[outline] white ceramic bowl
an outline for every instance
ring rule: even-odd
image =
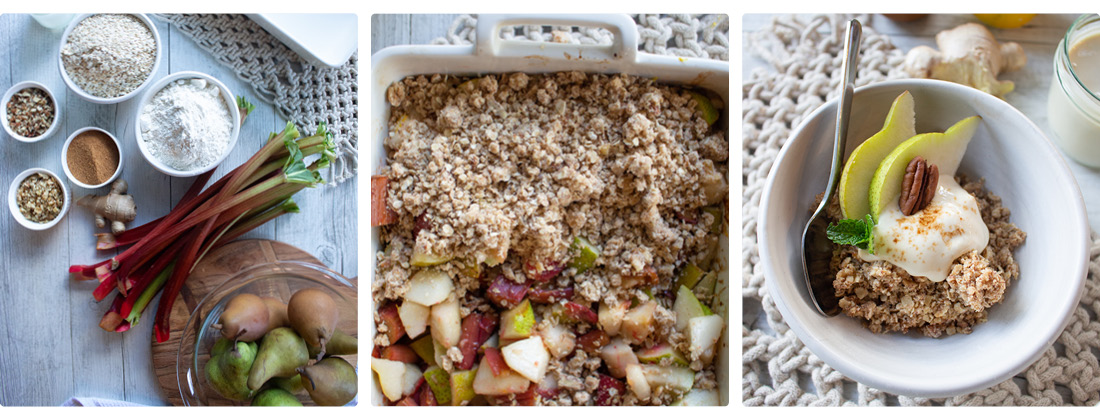
[[[158,170],[168,175],[176,177],[189,177],[201,174],[219,165],[231,152],[236,145],[240,129],[240,112],[237,107],[234,95],[223,83],[211,76],[204,73],[192,71],[182,71],[168,75],[154,83],[140,99],[135,120],[135,135],[140,151],[147,161]],[[175,169],[165,164],[151,154],[142,135],[141,114],[146,106],[159,91],[170,83],[182,79],[203,78],[219,88],[230,112],[230,116],[233,126],[230,136],[229,144],[221,155],[211,163],[203,167],[185,171]]]
[[[1025,242],[1015,253],[1021,276],[1010,284],[1003,301],[989,309],[988,322],[976,326],[971,333],[931,339],[913,331],[908,334],[874,334],[857,320],[843,315],[827,318],[816,312],[805,287],[800,253],[801,233],[811,213],[814,196],[824,190],[829,168],[837,100],[826,103],[798,126],[780,152],[766,182],[761,200],[758,233],[760,254],[769,291],[787,323],[816,356],[846,376],[881,390],[908,396],[943,397],[976,391],[999,383],[1028,367],[1054,342],[1079,302],[1089,259],[1089,230],[1083,200],[1076,182],[1060,154],[1038,128],[1020,112],[1002,100],[966,86],[934,80],[903,80],[876,84],[855,90],[846,152],[880,129],[894,98],[907,89],[915,98],[917,132],[942,131],[967,116],[979,115],[983,118],[958,171],[985,180],[987,189],[1002,198],[1004,206],[1011,210],[1011,221],[1028,234]]]
[[[67,213],[71,205],[72,199],[71,193],[64,181],[51,171],[41,168],[32,168],[24,171],[17,175],[10,186],[8,196],[9,210],[19,224],[31,230],[45,230],[50,228],[57,224]],[[36,173],[40,173],[51,177],[55,179],[61,187],[64,200],[61,210],[57,216],[52,220],[46,223],[38,223],[30,221],[20,212],[16,200],[17,190],[23,180]]]
[[[64,47],[72,30],[86,18],[95,14],[82,14],[75,17],[69,24],[62,35],[57,56],[57,60],[61,75],[69,89],[85,100],[99,104],[114,104],[128,100],[138,95],[150,84],[158,70],[163,48],[156,25],[145,14],[131,14],[148,27],[155,39],[156,51],[153,66],[146,78],[137,88],[121,96],[110,98],[95,96],[85,91],[74,83],[68,74],[61,56],[61,51]]]
[[[43,84],[32,81],[25,81],[13,85],[4,95],[0,101],[0,111],[3,128],[11,137],[19,141],[27,143],[31,143],[46,139],[55,133],[60,125],[62,108],[51,90]],[[7,112],[8,104],[13,95],[24,89],[33,87],[43,90],[47,94],[54,106],[54,119],[49,128],[42,135],[32,138],[19,135],[11,129]]]
[[[108,131],[95,127],[88,126],[77,130],[69,136],[63,146],[61,163],[64,171],[69,180],[78,186],[88,189],[98,188],[109,184],[118,178],[121,174],[124,160],[123,150],[120,143],[116,137]],[[114,143],[119,152],[119,159],[118,166],[110,178],[104,182],[99,184],[87,184],[81,181],[73,175],[68,165],[68,155],[71,142],[81,133],[92,130],[99,131],[107,135]]]

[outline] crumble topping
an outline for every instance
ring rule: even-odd
[[[867,262],[860,259],[854,246],[837,246],[830,266],[836,273],[834,284],[842,311],[849,316],[861,319],[868,328],[875,332],[906,332],[913,328],[930,337],[971,332],[974,326],[986,321],[988,308],[1001,301],[1011,281],[1019,276],[1019,269],[1012,252],[1024,242],[1026,234],[1009,221],[1010,211],[1001,205],[1001,199],[984,188],[984,180],[971,181],[962,175],[956,179],[964,189],[976,198],[983,221],[987,226],[991,237],[985,250],[968,252],[955,261],[946,280],[941,282],[934,282],[922,277],[911,276],[905,270],[884,261]],[[835,220],[840,218],[839,202],[834,200],[827,209],[829,217]]]
[[[671,310],[674,294],[647,295],[630,276],[650,270],[657,272],[657,291],[673,288],[676,270],[689,261],[707,270],[716,252],[719,238],[710,230],[716,216],[699,208],[724,204],[728,194],[727,180],[729,144],[725,133],[707,124],[687,90],[641,77],[566,72],[549,74],[514,73],[463,79],[439,75],[409,77],[388,87],[386,97],[391,106],[386,165],[380,174],[389,178],[388,206],[398,214],[398,222],[381,228],[384,250],[379,253],[372,294],[376,304],[400,300],[408,288],[408,278],[422,268],[410,265],[413,252],[451,258],[431,267],[451,276],[465,316],[474,311],[492,316],[501,312],[482,295],[486,280],[500,275],[516,284],[528,282],[524,264],[551,264],[572,260],[572,238],[582,236],[601,249],[596,265],[581,274],[568,267],[548,286],[575,288],[572,301],[587,304],[657,300],[653,329],[639,348],[667,342],[689,357],[687,338],[675,328],[676,316]],[[554,398],[540,401],[546,405],[593,405],[601,373],[607,374],[600,356],[578,348],[567,356],[550,360],[545,380],[555,381],[560,390]],[[696,374],[696,388],[709,389],[716,387],[711,361],[688,360]],[[640,402],[629,390],[619,398],[623,404],[669,404],[680,396],[663,390]],[[452,346],[440,367],[450,372],[461,358],[459,350]],[[549,321],[552,305],[534,305],[542,327]],[[575,333],[579,336],[591,328],[578,323]],[[713,293],[697,296],[708,303]],[[490,269],[492,259],[504,260]]]

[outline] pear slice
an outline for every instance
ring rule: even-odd
[[[925,133],[915,136],[901,144],[883,160],[876,171],[870,187],[870,202],[872,214],[876,220],[881,212],[892,200],[896,200],[900,195],[902,181],[908,164],[915,156],[922,156],[928,163],[938,165],[940,177],[953,177],[981,120],[980,116],[972,116],[958,122],[943,133]]]
[[[869,199],[869,189],[874,175],[882,160],[902,143],[915,135],[915,106],[912,94],[906,90],[896,98],[887,115],[882,129],[860,144],[850,155],[843,169],[838,189],[843,218],[849,219],[863,219],[865,214],[871,214],[871,207]]]

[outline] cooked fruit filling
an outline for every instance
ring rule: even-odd
[[[550,74],[512,73],[477,77],[413,76],[392,84],[385,95],[391,107],[384,169],[372,182],[372,207],[385,209],[373,223],[383,226],[373,289],[377,331],[372,363],[387,403],[405,405],[718,405],[715,363],[726,320],[714,310],[721,266],[716,264],[727,204],[728,139],[716,122],[722,105],[716,95],[638,77],[567,72]]]

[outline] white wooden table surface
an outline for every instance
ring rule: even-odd
[[[430,44],[434,39],[445,36],[458,14],[374,14],[371,19],[371,40],[372,54],[386,47],[396,45]]]
[[[125,333],[105,332],[97,326],[110,301],[96,303],[91,295],[96,283],[71,281],[66,268],[71,264],[88,264],[111,257],[110,253],[95,251],[93,215],[87,210],[73,206],[62,222],[48,231],[31,231],[20,226],[9,213],[0,218],[0,364],[0,406],[59,405],[71,397],[99,397],[152,405],[164,405],[151,365],[151,341],[156,305],[151,303],[137,326]],[[41,27],[28,15],[0,15],[0,93],[19,81],[32,80],[45,84],[56,94],[63,113],[61,128],[49,138],[34,144],[21,143],[0,132],[0,179],[4,198],[15,175],[30,167],[44,167],[64,177],[61,162],[61,147],[70,133],[84,126],[96,126],[110,131],[123,143],[123,175],[136,201],[139,215],[131,227],[165,215],[193,182],[190,178],[173,178],[156,171],[141,156],[134,138],[135,99],[116,105],[94,105],[69,92],[60,75],[57,60],[60,34]],[[294,197],[303,213],[281,216],[244,237],[281,240],[313,254],[328,266],[348,277],[358,276],[357,241],[357,182],[355,178],[333,187],[325,186],[302,191]],[[247,96],[256,107],[242,127],[237,146],[212,177],[211,182],[246,161],[266,141],[268,133],[280,130],[285,124],[272,107],[251,92],[250,87],[174,28],[154,18],[164,48],[157,79],[177,71],[192,70],[207,73],[224,82],[235,95]],[[92,192],[68,183],[75,199],[89,193],[106,194],[107,186]]]
[[[1014,41],[1022,46],[1027,56],[1028,63],[1023,69],[1001,73],[999,79],[1013,80],[1016,89],[1002,98],[1021,111],[1039,127],[1047,137],[1053,139],[1055,135],[1049,125],[1047,115],[1047,101],[1053,69],[1053,59],[1057,44],[1078,15],[1066,14],[1040,14],[1020,29],[990,29],[999,42]],[[936,46],[934,38],[939,31],[952,28],[965,22],[979,22],[973,15],[932,14],[925,18],[914,22],[902,23],[892,21],[881,15],[872,15],[869,24],[878,33],[888,35],[899,50],[906,51],[918,45]],[[1086,167],[1062,154],[1074,174],[1084,198],[1092,231],[1100,232],[1100,170]],[[771,68],[769,64],[752,55],[748,45],[751,33],[767,26],[775,15],[755,14],[745,14],[742,21],[742,80],[750,80],[753,69],[758,67]]]

